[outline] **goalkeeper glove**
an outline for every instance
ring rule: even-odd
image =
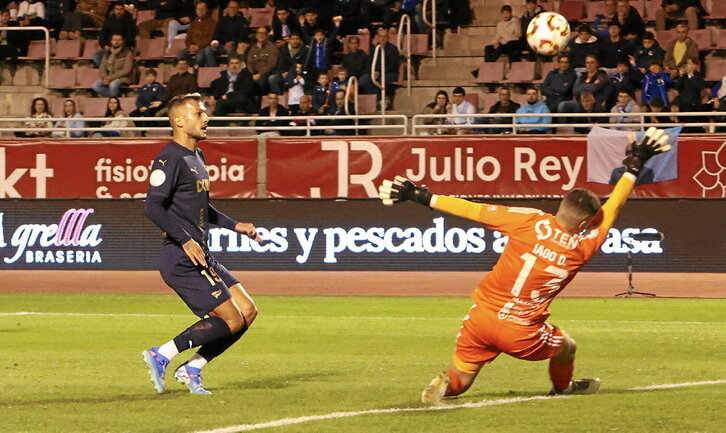
[[[385,206],[409,200],[426,206],[430,205],[432,195],[426,186],[418,187],[412,182],[406,178],[401,176],[396,176],[393,181],[385,180],[379,187],[379,196]]]
[[[634,133],[629,134],[628,138],[630,142],[628,146],[627,157],[623,160],[623,164],[627,172],[631,173],[637,177],[645,164],[649,159],[656,155],[670,150],[671,146],[667,143],[668,139],[668,135],[662,130],[650,127],[646,132],[641,142],[639,144]]]

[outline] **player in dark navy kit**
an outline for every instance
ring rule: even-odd
[[[196,347],[201,348],[174,372],[175,379],[189,388],[192,394],[212,394],[203,388],[201,380],[201,369],[210,361],[221,354],[241,337],[253,322],[257,314],[256,306],[238,280],[209,253],[207,242],[209,225],[213,224],[248,236],[256,241],[261,242],[253,224],[237,222],[214,208],[209,202],[210,181],[198,142],[206,138],[208,119],[205,107],[198,93],[176,96],[169,102],[169,117],[173,132],[173,140],[161,150],[153,162],[144,213],[163,231],[164,240],[160,256],[160,272],[163,279],[201,319],[170,341],[143,351],[143,358],[149,369],[152,382],[159,393],[164,392],[164,377],[170,361],[180,352]]]

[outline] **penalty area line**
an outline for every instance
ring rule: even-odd
[[[366,415],[401,413],[412,412],[430,412],[448,410],[485,407],[542,400],[550,401],[566,399],[572,396],[535,396],[531,397],[521,397],[456,404],[410,408],[395,408],[340,412],[318,415],[313,415],[282,419],[255,424],[244,424],[210,430],[198,431],[193,433],[234,433],[258,430],[275,427],[280,427],[316,421],[345,418]],[[626,391],[641,391],[671,389],[686,387],[714,385],[726,383],[726,380],[713,380],[707,381],[664,384],[630,388]]]

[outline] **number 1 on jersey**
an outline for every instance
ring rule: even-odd
[[[550,265],[543,270],[546,272],[556,276],[545,283],[544,287],[548,289],[542,293],[538,290],[531,290],[531,299],[537,302],[541,302],[545,300],[550,296],[559,290],[561,282],[567,278],[569,274],[567,270]],[[525,253],[520,256],[524,262],[519,274],[511,290],[512,295],[519,296],[522,289],[537,260],[536,256],[530,253]]]

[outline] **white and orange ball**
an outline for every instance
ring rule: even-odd
[[[559,53],[566,48],[570,38],[570,27],[568,22],[565,17],[557,13],[551,12],[543,12],[534,17],[529,23],[526,34],[528,44],[536,53],[547,56],[553,56]]]

